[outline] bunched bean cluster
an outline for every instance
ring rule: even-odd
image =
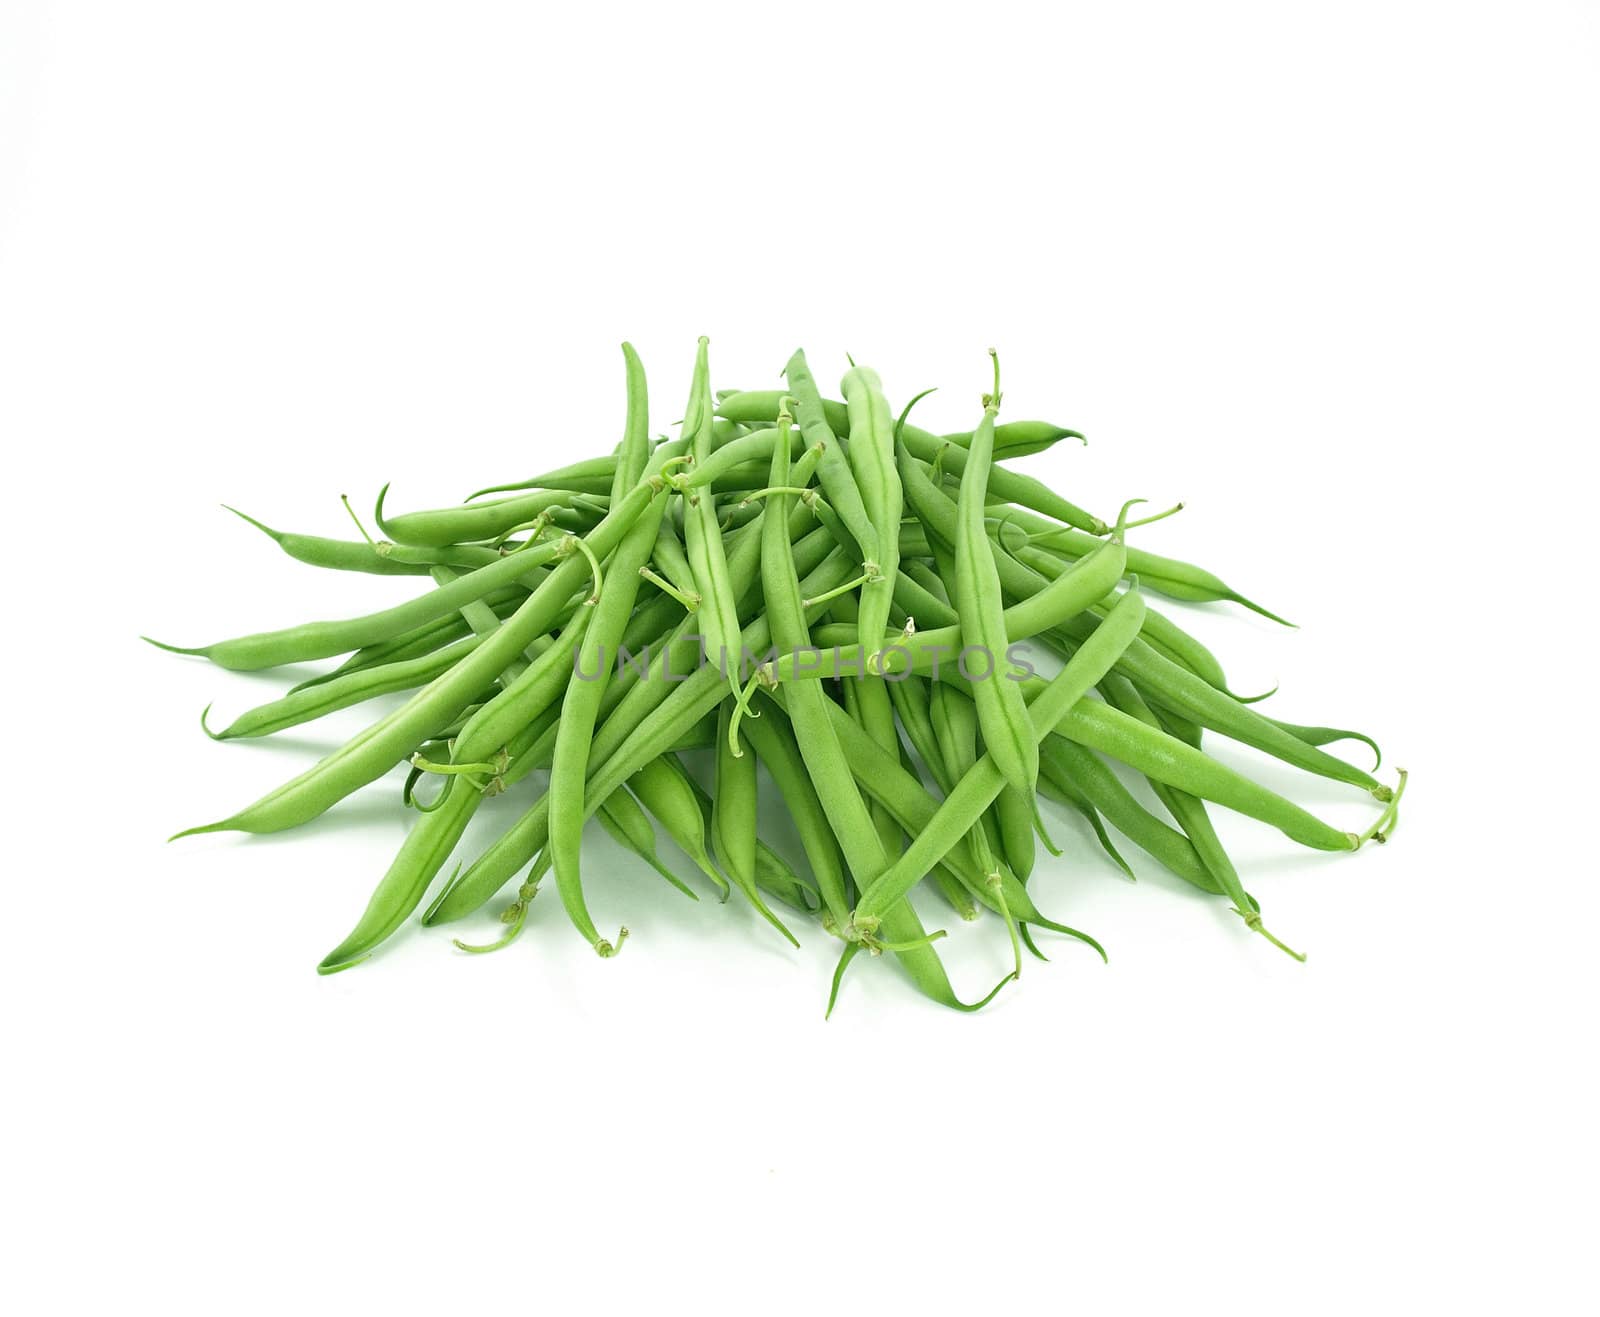
[[[1029,886],[1039,844],[1058,856],[1039,798],[1081,816],[1109,862],[1132,878],[1113,831],[1185,882],[1229,901],[1246,926],[1298,958],[1269,932],[1219,839],[1208,806],[1232,809],[1316,850],[1352,851],[1393,832],[1406,774],[1392,788],[1322,747],[1343,740],[1378,746],[1360,732],[1276,720],[1230,690],[1219,660],[1145,596],[1237,604],[1282,621],[1200,567],[1128,546],[1129,532],[1178,509],[1130,520],[1136,499],[1108,523],[1003,463],[1081,435],[1040,421],[1002,422],[999,361],[973,431],[940,437],[909,423],[916,397],[895,417],[875,371],[851,362],[837,401],[824,397],[801,351],[787,362],[782,391],[712,393],[707,340],[700,340],[680,438],[651,437],[644,366],[624,343],[627,402],[622,438],[611,454],[473,494],[460,505],[391,515],[381,492],[374,515],[382,537],[341,540],[279,532],[242,514],[293,558],[320,568],[425,578],[415,599],[373,613],[171,650],[244,671],[342,657],[340,664],[212,731],[217,741],[266,736],[397,691],[413,695],[307,771],[225,819],[181,832],[274,832],[304,824],[398,767],[406,774],[397,797],[414,822],[355,926],[318,966],[329,974],[364,962],[420,908],[424,925],[460,921],[512,889],[499,938],[463,951],[492,951],[515,941],[547,876],[575,930],[604,958],[616,954],[629,930],[603,936],[588,908],[581,845],[589,818],[689,899],[698,895],[656,849],[661,829],[723,901],[736,890],[786,940],[796,920],[813,920],[841,946],[829,1007],[854,956],[891,954],[921,992],[952,1009],[976,1010],[1018,975],[1040,929],[1100,944],[1041,911]],[[1344,832],[1205,752],[1205,732],[1243,743],[1296,768],[1369,792],[1379,809],[1364,833]],[[1009,971],[977,1002],[958,996],[910,897],[924,883],[963,921],[996,916],[1011,946]],[[549,782],[479,855],[450,864],[482,800],[513,790],[538,769]],[[759,763],[795,821],[804,856],[782,856],[758,834]],[[708,790],[683,757],[709,750]]]

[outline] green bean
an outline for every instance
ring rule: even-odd
[[[696,611],[701,600],[695,590],[692,570],[681,543],[667,520],[663,517],[651,555],[651,562],[688,611]]]
[[[842,854],[806,764],[793,727],[779,705],[764,695],[758,717],[744,720],[740,729],[752,745],[760,762],[767,768],[796,827],[825,907],[841,925],[848,915],[847,879]]]
[[[433,620],[459,610],[463,604],[485,598],[501,588],[513,585],[532,568],[561,556],[566,545],[579,542],[569,535],[532,551],[500,559],[436,589],[398,605],[360,617],[328,622],[318,622],[221,641],[204,647],[185,648],[150,640],[157,647],[182,654],[203,656],[222,667],[233,670],[257,670],[346,653],[388,640]]]
[[[374,519],[385,535],[398,544],[429,548],[493,540],[537,520],[552,509],[569,505],[572,495],[565,491],[539,491],[504,500],[480,504],[463,504],[455,507],[420,511],[389,517],[385,516],[385,504],[389,487],[386,483],[380,492],[375,506]]]
[[[972,716],[970,737],[965,741],[945,716],[943,695],[951,689],[943,683],[933,683],[931,692],[921,677],[909,677],[889,684],[890,694],[897,713],[911,743],[928,767],[943,794],[947,794],[976,757],[976,718]],[[968,838],[977,871],[986,874],[997,866],[998,844],[991,828],[992,820],[987,815]]]
[[[437,806],[417,820],[373,893],[361,918],[345,939],[318,964],[319,974],[337,973],[362,962],[404,923],[421,901],[429,885],[455,849],[486,794],[464,778],[451,777]],[[512,765],[529,755],[532,746],[550,733],[558,711],[551,711],[524,730],[508,750]]]
[[[957,618],[944,579],[925,562],[920,560],[902,560],[901,572],[929,598],[948,611],[948,618],[940,622],[941,625],[956,622]],[[915,609],[903,603],[906,612],[912,613]]]
[[[846,757],[846,769],[867,793],[890,809],[906,832],[915,837],[932,824],[939,807],[912,774],[901,767],[897,756],[877,745],[840,707],[828,701],[824,707]],[[1045,917],[1033,903],[1027,891],[1003,865],[996,871],[982,869],[974,859],[965,838],[960,839],[941,861],[972,895],[995,912],[1080,939],[1104,955],[1103,948],[1089,935]],[[797,688],[783,687],[778,698],[788,702]]]
[[[314,818],[351,792],[382,775],[427,732],[452,718],[525,645],[547,630],[589,566],[584,556],[568,556],[499,630],[407,702],[304,773],[228,818],[177,834],[232,830],[251,832],[277,831]],[[606,556],[658,492],[644,483],[588,538],[591,556]],[[483,717],[494,707],[490,704],[478,716]]]
[[[299,693],[362,671],[369,671],[385,664],[402,662],[436,653],[442,648],[474,634],[464,619],[458,613],[403,633],[392,640],[358,650],[336,668],[305,680],[290,688],[289,694]],[[484,601],[502,621],[516,611],[527,598],[527,592],[516,586],[487,596]]]
[[[1136,874],[1112,841],[1104,822],[1097,811],[1072,782],[1048,773],[1041,745],[1041,773],[1039,785],[1039,794],[1073,810],[1087,822],[1103,852],[1122,873],[1132,881],[1136,881]]]
[[[1387,802],[1392,796],[1391,789],[1377,782],[1371,775],[1306,743],[1245,705],[1234,700],[1137,640],[1119,660],[1118,670],[1165,707],[1182,716],[1313,774],[1366,789],[1376,799]],[[1081,617],[1064,624],[1053,632],[1075,643],[1093,632],[1095,620]]]
[[[755,861],[755,881],[757,888],[805,915],[814,915],[820,907],[820,898],[814,888],[803,879],[782,856],[765,843],[758,840]]]
[[[596,815],[602,826],[619,844],[634,852],[673,887],[693,900],[698,900],[697,894],[672,872],[661,860],[657,852],[655,830],[639,804],[626,789],[616,791],[600,807]]]
[[[994,460],[1032,455],[1046,450],[1063,439],[1074,438],[1087,442],[1081,433],[1040,421],[1019,421],[996,427]],[[942,436],[945,442],[969,448],[973,432],[959,432]]]
[[[771,447],[779,432],[774,428],[766,428],[740,437],[698,460],[673,480],[680,491],[708,487],[748,466],[753,470],[757,481],[761,479]]]
[[[716,887],[722,901],[727,900],[731,890],[728,883],[713,863],[707,849],[707,832],[704,814],[692,782],[677,756],[669,751],[648,761],[628,781],[646,809]]]
[[[797,695],[787,710],[800,754],[815,786],[820,807],[858,883],[885,864],[881,839],[867,806],[844,765],[837,741],[829,732],[824,706],[829,702],[819,686],[803,683],[808,689]],[[761,563],[764,600],[772,643],[782,650],[798,650],[810,644],[802,589],[793,561],[772,519],[766,525]],[[784,442],[773,445],[770,485],[782,489],[789,481],[789,446]],[[836,921],[847,917],[844,888],[829,875],[822,895]],[[769,517],[781,517],[793,496],[780,494],[769,499]],[[780,410],[778,417],[779,432],[786,435],[791,421],[787,410]],[[825,457],[818,472],[828,468]]]
[[[1276,727],[1309,745],[1317,747],[1347,740],[1359,741],[1367,745],[1375,755],[1374,772],[1381,766],[1382,753],[1378,743],[1369,736],[1358,731],[1321,726],[1305,726],[1268,718]],[[1163,711],[1165,717],[1169,719],[1174,715]]]
[[[968,832],[1006,782],[991,749],[962,779],[940,807],[930,826],[916,835],[903,855],[862,894],[853,919],[857,927],[878,917],[884,908],[904,896],[930,865],[948,853],[957,840]],[[1142,617],[1143,597],[1135,590],[1126,595],[1096,636],[1097,644],[1082,646],[1058,676],[1045,685],[1027,708],[1036,741],[1043,738],[1110,668],[1121,651],[1137,633]]]
[[[1075,788],[1111,825],[1175,875],[1206,892],[1220,895],[1221,889],[1202,863],[1189,839],[1145,808],[1103,762],[1087,749],[1053,732],[1041,745],[1041,771],[1058,784]]]
[[[987,853],[978,857],[989,868],[994,864],[988,856],[1003,855],[1011,872],[1025,882],[1035,863],[1034,822],[1038,814],[1032,793],[1024,795],[1008,784],[978,823]],[[945,750],[949,781],[945,786],[946,795],[975,762],[978,756],[978,718],[975,702],[969,693],[971,682],[959,689],[948,682],[934,681],[929,708]],[[957,577],[956,555],[942,543],[930,544],[940,574],[953,582]],[[1103,570],[1115,570],[1118,558],[1117,546],[1122,542],[1119,535],[1108,548],[1109,562],[1100,565]],[[1066,606],[1076,608],[1076,597]],[[1020,806],[1020,830],[1016,810]],[[996,673],[988,679],[999,680]]]
[[[1034,869],[1037,855],[1035,842],[1037,806],[1008,783],[997,797],[988,816],[994,820],[998,836],[998,853],[1003,855],[1008,865],[1021,881],[1026,882]],[[1051,843],[1052,854],[1059,855],[1060,851]]]
[[[698,620],[709,658],[713,653],[737,700],[741,699],[740,688],[739,624],[712,492],[684,495],[684,542],[700,600]],[[709,385],[708,338],[699,339],[689,405],[682,431],[691,438],[693,459],[699,464],[710,460],[713,411]]]
[[[578,493],[598,494],[614,489],[618,464],[615,455],[587,460],[517,482],[486,487],[468,494],[466,503],[489,494],[518,492],[528,490],[557,490]]]
[[[482,639],[498,628],[502,620],[498,614],[481,599],[464,602],[458,610],[474,634]],[[549,641],[542,637],[532,642],[520,655],[510,660],[497,679],[502,688],[515,680],[548,645]],[[443,587],[461,578],[453,569],[436,565],[431,574],[437,585]]]
[[[822,449],[817,471],[818,480],[832,510],[837,514],[842,528],[842,543],[855,549],[856,557],[869,572],[875,568],[880,550],[877,530],[867,510],[851,464],[835,435],[850,431],[848,411],[842,404],[837,415],[829,418],[802,350],[795,351],[785,367],[785,378],[794,401],[793,420],[799,427],[805,449]],[[784,394],[773,394],[770,419],[776,421],[783,409]]]
[[[1216,688],[1231,695],[1225,674],[1219,661],[1200,641],[1154,609],[1147,606],[1146,621],[1142,639]],[[1066,569],[1071,561],[1023,545],[1006,549],[1012,556],[1046,579],[1053,579]],[[1115,602],[1114,595],[1094,606],[1094,611],[1101,613]],[[1006,548],[1002,535],[999,543]]]
[[[1127,571],[1139,576],[1141,585],[1172,598],[1193,602],[1234,602],[1271,620],[1289,626],[1293,624],[1238,593],[1211,572],[1190,563],[1140,550],[1130,550]],[[1095,538],[1078,530],[1054,527],[1022,513],[1013,515],[1018,523],[1033,530],[1035,542],[1076,557],[1093,550]]]
[[[756,886],[757,812],[757,781],[755,757],[743,754],[741,733],[732,726],[732,707],[725,703],[718,709],[718,732],[715,749],[715,789],[709,803],[713,848],[722,868],[761,915],[797,948],[800,944],[790,931],[765,904]]]
[[[1094,701],[1085,701],[1066,715],[1056,728],[1065,738],[1122,762],[1154,781],[1162,782],[1272,825],[1297,842],[1315,849],[1333,851],[1357,849],[1357,835],[1331,827],[1304,810],[1190,746],[1115,709]]]
[[[656,546],[666,500],[655,500],[630,527],[612,559],[612,580],[574,656],[573,680],[567,688],[553,756],[549,790],[552,810],[548,844],[557,891],[573,925],[600,956],[610,956],[620,944],[601,939],[586,906],[580,876],[584,783],[597,715],[623,633],[631,615],[642,579],[639,574]],[[634,350],[625,342],[623,349],[627,371],[628,413],[613,493],[648,473],[651,479],[658,479],[668,458],[650,455],[648,443],[648,406],[645,376]],[[586,677],[598,665],[598,676]]]
[[[202,728],[214,741],[262,737],[318,719],[328,714],[380,696],[424,685],[448,670],[481,642],[478,636],[469,636],[437,651],[413,659],[380,665],[343,675],[318,686],[303,689],[258,706],[242,714],[220,732],[211,732],[202,713]]]
[[[894,727],[893,712],[885,682],[879,677],[869,700],[867,693],[869,683],[858,674],[855,678],[840,681],[840,694],[844,708],[873,740],[887,749],[896,749],[900,743]],[[902,840],[899,828],[891,814],[878,803],[869,799],[868,810],[886,856],[898,853]],[[853,634],[861,635],[857,596],[846,589],[827,603],[829,615]],[[865,705],[872,704],[876,712],[868,714]]]
[[[269,537],[291,558],[317,567],[379,575],[427,575],[433,565],[444,565],[469,569],[484,565],[499,556],[495,550],[466,545],[432,549],[420,549],[383,542],[345,541],[318,536],[281,532],[230,506],[222,506]]]
[[[983,501],[992,464],[994,427],[1001,399],[998,359],[991,348],[994,365],[994,392],[984,398],[984,415],[974,434],[960,488],[953,599],[961,620],[959,626],[963,651],[975,650],[986,655],[990,670],[971,686],[986,750],[1007,781],[1031,800],[1038,772],[1038,752],[1019,685],[999,671],[1000,657],[1009,647],[998,571],[983,524]]]
[[[1264,927],[1258,907],[1244,891],[1234,866],[1219,838],[1201,799],[1190,793],[1156,781],[1153,785],[1158,797],[1187,834],[1206,869],[1234,904],[1235,913],[1239,914],[1248,927],[1297,960],[1304,961],[1304,955],[1292,950]],[[1141,698],[1131,682],[1119,674],[1109,672],[1101,685],[1111,705],[1156,731],[1166,731],[1161,722]]]
[[[895,465],[895,427],[877,374],[866,367],[852,367],[842,382],[850,423],[848,455],[853,476],[878,539],[875,565],[868,569],[857,600],[860,633],[864,642],[886,635],[898,569],[898,527],[902,514],[902,495]],[[846,688],[859,704],[858,714],[869,734],[883,747],[893,749],[899,745],[889,693],[881,677],[873,675],[870,655],[865,674]],[[899,830],[882,806],[871,811],[888,854],[900,847]]]
[[[911,742],[926,763],[930,763],[928,755],[937,753],[937,746],[926,738],[928,727],[924,705],[926,698],[922,682],[914,679],[890,685],[889,692],[896,711],[901,716]],[[957,875],[941,864],[931,871],[928,877],[933,886],[964,921],[977,920],[979,912],[970,892]],[[902,742],[898,747],[900,754],[900,766],[907,776],[920,785],[921,780],[910,750]],[[922,715],[918,728],[907,721],[901,710],[910,710],[914,718]],[[921,743],[917,742],[920,733],[925,738]]]

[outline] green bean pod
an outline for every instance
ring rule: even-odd
[[[1041,743],[1041,771],[1059,783],[1076,788],[1111,825],[1176,876],[1207,893],[1221,894],[1220,886],[1205,867],[1188,838],[1145,808],[1103,761],[1086,748],[1054,732]]]
[[[714,853],[721,867],[760,914],[792,944],[798,947],[799,942],[763,901],[756,883],[758,800],[755,756],[744,753],[743,733],[733,727],[731,702],[718,707],[713,794],[701,800],[708,816]]]
[[[585,774],[595,723],[642,580],[639,573],[656,546],[666,500],[656,500],[632,525],[611,559],[609,581],[596,606],[591,623],[574,653],[573,680],[567,688],[553,756],[549,791],[552,811],[548,845],[557,891],[572,923],[601,957],[612,955],[620,944],[599,937],[582,892],[580,868]],[[659,479],[668,457],[660,450],[652,457],[648,441],[648,402],[645,375],[632,346],[623,344],[627,375],[628,411],[613,492],[638,481],[647,471],[651,479]]]
[[[844,538],[852,542],[858,563],[876,563],[880,552],[877,529],[865,505],[850,463],[836,435],[849,433],[850,425],[847,408],[841,403],[836,415],[829,416],[802,351],[796,350],[785,367],[785,378],[794,401],[793,415],[806,449],[822,449],[817,471],[819,484],[844,528]],[[785,393],[772,393],[769,421],[776,422],[782,411]]]
[[[904,897],[927,869],[949,852],[959,838],[971,829],[1006,782],[991,750],[966,774],[946,798],[929,827],[918,833],[902,856],[862,894],[854,916],[857,924],[878,917],[883,909]],[[1143,615],[1143,600],[1136,590],[1126,595],[1098,633],[1098,645],[1081,647],[1058,676],[1043,685],[1027,709],[1036,742],[1045,736],[1110,668],[1136,634]]]
[[[1037,777],[1038,753],[1020,686],[1007,675],[1002,676],[1000,665],[1009,645],[999,575],[983,522],[983,506],[993,454],[994,425],[1000,403],[998,363],[994,394],[986,398],[983,418],[975,431],[961,483],[957,514],[953,599],[960,619],[959,628],[963,652],[973,649],[985,655],[989,670],[971,686],[986,750],[1009,784],[1031,801]]]
[[[378,575],[427,575],[433,566],[442,565],[470,569],[484,565],[499,556],[495,550],[476,546],[461,545],[435,549],[422,549],[382,542],[346,541],[324,537],[278,531],[235,508],[224,504],[226,509],[269,537],[290,557],[307,564],[323,568]]]
[[[396,606],[356,618],[317,622],[215,642],[203,647],[185,648],[150,640],[155,646],[177,653],[202,656],[229,670],[256,670],[333,656],[377,644],[459,610],[464,604],[483,599],[515,584],[533,569],[555,558],[563,541],[552,541],[549,545],[517,555],[501,558],[442,586]]]
[[[764,695],[758,717],[745,720],[740,729],[751,744],[760,762],[765,765],[794,821],[824,905],[840,924],[847,918],[849,908],[843,856],[801,752],[795,731],[778,703]]]
[[[1224,892],[1234,903],[1234,909],[1245,921],[1246,925],[1301,962],[1305,957],[1286,946],[1263,926],[1257,904],[1248,896],[1200,798],[1168,784],[1153,783],[1157,795],[1190,839],[1204,866]],[[1102,683],[1102,689],[1111,705],[1156,731],[1166,731],[1157,715],[1148,707],[1130,681],[1116,673],[1110,673]],[[1184,742],[1198,750],[1198,728],[1190,732],[1193,740]]]
[[[1293,840],[1316,850],[1337,851],[1357,849],[1357,835],[1332,827],[1291,802],[1175,738],[1150,727],[1120,711],[1094,701],[1086,701],[1059,722],[1055,730],[1068,739],[1124,763],[1154,781],[1162,782],[1276,827]]]
[[[380,720],[312,768],[231,817],[178,834],[220,831],[272,832],[295,826],[319,815],[353,791],[385,773],[425,735],[453,717],[527,644],[547,631],[589,567],[584,557],[574,555],[564,560],[501,628],[401,707]],[[598,558],[608,555],[658,491],[644,483],[590,537],[590,551]]]
[[[714,885],[723,901],[727,900],[731,890],[727,881],[714,865],[709,853],[707,831],[704,814],[688,774],[675,754],[666,752],[648,761],[629,780],[629,784],[647,810]]]
[[[736,699],[740,697],[740,669],[741,657],[736,601],[731,589],[726,558],[713,495],[709,490],[684,495],[684,543],[700,600],[698,620],[708,659],[720,667]],[[702,337],[699,341],[690,398],[683,431],[691,437],[692,453],[697,464],[710,461],[713,413],[709,382],[708,339]]]
[[[433,548],[493,540],[535,520],[554,509],[569,505],[572,495],[565,491],[537,491],[514,498],[479,504],[464,504],[449,508],[416,511],[389,517],[384,510],[389,487],[386,483],[380,492],[375,507],[374,518],[382,532],[397,544]]]
[[[640,858],[674,888],[693,900],[698,900],[697,894],[662,861],[657,851],[655,829],[639,804],[625,788],[613,793],[596,812],[596,818],[613,839]]]
[[[346,674],[318,686],[301,689],[242,713],[222,731],[211,733],[202,714],[202,728],[216,741],[260,737],[316,720],[328,714],[385,695],[425,685],[448,670],[481,642],[478,636],[470,636],[433,653]]]
[[[899,762],[897,756],[877,745],[839,706],[828,700],[825,710],[843,749],[850,771],[865,792],[887,807],[907,834],[915,837],[932,825],[939,805]],[[994,912],[1078,938],[1105,955],[1098,942],[1080,931],[1046,917],[1034,904],[1026,888],[1003,866],[996,872],[977,865],[968,849],[959,841],[947,854],[942,862],[971,894]],[[794,687],[781,689],[778,697],[785,702],[792,700]]]

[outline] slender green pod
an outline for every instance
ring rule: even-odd
[[[639,804],[625,788],[612,794],[596,812],[596,818],[615,841],[638,856],[670,885],[691,899],[698,900],[697,894],[662,861],[657,851],[655,829]]]
[[[1076,789],[1114,828],[1176,876],[1203,891],[1221,895],[1220,886],[1205,867],[1188,838],[1148,810],[1101,759],[1086,748],[1053,732],[1041,744],[1041,773],[1062,786]]]
[[[904,897],[928,868],[946,855],[957,840],[971,829],[1006,782],[991,750],[966,774],[943,803],[930,826],[915,836],[902,856],[862,894],[853,919],[858,926],[877,917],[885,907]],[[1081,647],[1058,676],[1044,684],[1027,709],[1036,741],[1042,739],[1083,697],[1110,668],[1142,623],[1143,599],[1135,589],[1120,602],[1098,635],[1098,645]]]
[[[1224,892],[1234,903],[1234,909],[1248,927],[1297,960],[1304,961],[1304,955],[1291,949],[1264,927],[1258,907],[1245,892],[1231,859],[1224,848],[1201,798],[1165,783],[1153,783],[1157,795],[1191,840],[1204,866]],[[1109,702],[1124,713],[1157,731],[1165,731],[1158,717],[1144,702],[1130,681],[1114,672],[1108,674],[1100,685]],[[1192,748],[1198,749],[1198,736]]]
[[[202,714],[202,728],[214,741],[264,737],[317,719],[377,697],[422,686],[449,670],[480,643],[479,636],[470,636],[429,654],[353,672],[316,686],[301,689],[246,711],[220,732],[211,732]]]
[[[999,576],[983,521],[984,502],[993,456],[994,425],[1001,401],[998,356],[990,349],[994,365],[993,393],[985,396],[983,417],[974,434],[960,488],[957,515],[953,600],[958,613],[963,655],[970,650],[985,656],[988,671],[972,681],[973,698],[987,752],[1009,784],[1031,801],[1037,777],[1038,753],[1020,686],[1000,666],[1009,647]]]
[[[697,618],[708,660],[720,667],[736,699],[742,699],[740,688],[741,654],[736,600],[732,590],[714,496],[709,489],[684,495],[684,542],[700,602]],[[690,438],[692,455],[697,465],[710,461],[714,413],[709,384],[708,338],[699,338],[695,367],[683,432]]]
[[[397,544],[433,548],[494,540],[532,523],[551,510],[569,505],[573,496],[565,490],[543,490],[489,503],[469,504],[388,516],[385,507],[389,484],[380,490],[375,506],[374,518],[384,535]]]
[[[525,576],[536,586],[544,584],[543,577],[527,575],[531,569],[563,557],[578,540],[567,535],[532,550],[500,559],[396,606],[359,617],[335,621],[317,622],[225,640],[190,649],[151,640],[157,647],[183,654],[202,656],[229,670],[256,670],[333,656],[387,641],[461,609],[464,605],[491,597],[497,591],[518,584]],[[621,516],[635,517],[649,501],[650,490],[641,491],[646,497],[636,499]]]
[[[793,818],[825,908],[842,924],[849,914],[848,881],[840,848],[807,767],[794,730],[780,706],[768,696],[762,696],[759,715],[741,722],[741,733],[749,740],[759,762],[766,767],[789,813]]]
[[[708,802],[714,852],[721,866],[758,912],[795,946],[800,945],[790,930],[774,915],[761,898],[756,882],[757,822],[758,799],[755,756],[743,754],[743,734],[732,726],[732,704],[724,703],[718,708],[718,731],[715,748],[715,788]]]
[[[283,830],[314,818],[355,790],[382,775],[434,729],[451,720],[526,645],[549,629],[578,583],[590,570],[586,556],[570,554],[506,622],[467,656],[412,697],[406,704],[378,721],[310,769],[234,815],[176,835],[231,830],[260,833]],[[589,558],[608,555],[657,492],[646,483],[589,536]]]
[[[432,566],[444,565],[468,570],[485,565],[499,556],[496,550],[470,545],[456,545],[435,549],[421,549],[380,541],[345,541],[326,537],[278,531],[234,507],[223,505],[227,510],[268,536],[292,559],[321,568],[377,575],[427,575]]]
[[[552,760],[550,787],[551,820],[547,847],[558,894],[571,922],[601,957],[610,956],[620,944],[601,938],[588,911],[581,884],[581,841],[584,818],[584,786],[595,723],[642,580],[640,572],[657,545],[666,500],[654,500],[626,532],[611,562],[610,581],[573,656],[572,680],[567,687]],[[649,452],[647,386],[643,369],[631,345],[624,343],[628,408],[612,499],[621,502],[624,490],[646,475],[658,480],[669,457]]]
[[[666,752],[649,760],[627,781],[644,807],[716,888],[722,901],[726,901],[731,891],[729,884],[715,866],[709,853],[706,822],[698,797],[686,770],[675,753]]]
[[[842,538],[853,543],[856,559],[869,571],[876,570],[879,552],[878,531],[864,503],[851,464],[836,436],[849,433],[850,423],[847,409],[842,403],[834,416],[829,417],[802,350],[794,352],[784,370],[789,392],[772,394],[770,420],[776,423],[782,411],[791,410],[806,449],[822,449],[817,474],[823,491],[842,528]],[[784,398],[793,396],[793,408],[785,409]]]

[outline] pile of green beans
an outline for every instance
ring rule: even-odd
[[[589,908],[581,844],[589,818],[686,898],[738,896],[790,944],[812,923],[839,944],[829,1010],[853,958],[888,953],[923,994],[955,1010],[977,1010],[1017,977],[1042,932],[1062,933],[1106,955],[1095,939],[1041,911],[1038,845],[1060,857],[1040,803],[1065,810],[1113,872],[1134,876],[1112,833],[1198,892],[1228,901],[1247,929],[1303,960],[1269,932],[1219,838],[1208,808],[1219,805],[1319,851],[1353,851],[1393,833],[1406,774],[1392,787],[1323,748],[1344,740],[1379,749],[1363,732],[1276,720],[1230,690],[1220,660],[1147,597],[1241,606],[1282,621],[1205,569],[1128,545],[1130,532],[1171,512],[1130,520],[1134,499],[1108,522],[1004,464],[1080,434],[1045,422],[1002,420],[999,358],[971,432],[939,436],[909,424],[915,396],[896,417],[875,371],[851,362],[837,400],[824,397],[802,351],[788,360],[783,391],[712,391],[708,342],[700,340],[679,438],[652,437],[644,365],[625,343],[626,414],[612,453],[478,492],[457,505],[394,514],[377,495],[375,541],[352,510],[359,539],[286,534],[238,512],[296,561],[331,570],[424,578],[414,599],[367,614],[168,650],[246,671],[338,658],[341,662],[213,731],[213,740],[259,739],[395,692],[410,696],[305,772],[227,818],[178,833],[280,831],[315,819],[364,786],[402,773],[395,806],[413,821],[352,931],[318,965],[327,974],[363,963],[416,914],[429,926],[472,916],[510,888],[497,938],[454,944],[467,952],[495,951],[517,940],[547,874],[572,925],[602,958],[617,954],[629,929],[603,937]],[[1378,806],[1365,832],[1341,830],[1206,751],[1208,732],[1369,795]],[[973,1001],[956,994],[923,919],[934,909],[1003,929],[1007,960],[997,984]],[[523,807],[479,854],[456,857],[481,801],[505,792],[524,796]],[[764,778],[794,821],[802,853],[787,856],[758,835]],[[657,844],[662,832],[692,867],[686,878]],[[525,780],[547,769],[542,792]]]

